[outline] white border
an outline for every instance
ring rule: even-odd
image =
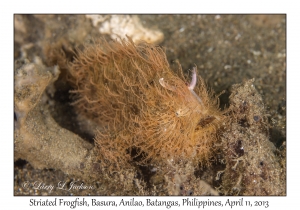
[[[248,200],[266,200],[270,201],[270,209],[298,206],[299,183],[297,178],[299,174],[300,145],[297,130],[299,130],[299,112],[300,108],[298,87],[296,86],[300,79],[299,74],[300,70],[299,65],[299,51],[300,47],[299,42],[300,37],[299,30],[300,23],[298,8],[297,4],[290,3],[295,1],[289,1],[282,2],[254,0],[250,1],[195,1],[186,0],[184,1],[159,1],[155,0],[149,1],[81,1],[59,1],[55,0],[49,1],[6,1],[1,3],[1,17],[0,21],[1,29],[0,49],[1,67],[1,104],[1,144],[1,180],[0,188],[1,206],[5,209],[11,209],[15,207],[29,208],[29,201],[31,197],[14,197],[13,192],[13,92],[13,14],[16,13],[214,13],[224,13],[228,14],[235,13],[287,13],[287,19],[287,121],[287,158],[288,162],[287,183],[287,197],[243,197]],[[226,197],[211,198],[209,200],[221,200],[226,201]],[[165,199],[182,199],[178,197],[165,197]],[[111,200],[111,197],[104,197],[105,200]],[[74,199],[67,197],[61,197],[69,200]],[[235,199],[233,196],[228,198]],[[116,197],[117,200],[122,197]],[[36,197],[39,199],[44,197]]]

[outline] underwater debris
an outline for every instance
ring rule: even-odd
[[[208,195],[219,195],[219,193],[209,184],[200,178],[195,176],[195,167],[191,161],[184,161],[175,163],[169,160],[168,163],[159,165],[163,170],[158,171],[152,178],[150,181],[154,186],[159,186],[159,183],[164,183],[163,189],[165,190],[165,194],[169,195],[180,196],[188,196],[199,195],[203,196]],[[164,182],[161,181],[163,178]]]
[[[17,60],[15,66],[15,77],[14,96],[15,110],[14,153],[15,160],[21,159],[26,160],[34,167],[38,169],[47,168],[53,168],[62,171],[67,174],[72,174],[81,177],[88,177],[95,174],[92,169],[92,158],[88,158],[93,154],[92,145],[82,139],[77,135],[67,130],[60,127],[51,116],[47,103],[48,99],[45,93],[46,88],[49,88],[58,77],[60,72],[57,66],[48,68],[41,63],[40,59],[36,58],[35,62],[31,63],[27,60]]]
[[[233,85],[230,97],[230,114],[232,121],[230,125],[222,135],[222,143],[223,153],[225,157],[226,167],[222,176],[222,193],[226,195],[285,195],[285,187],[286,179],[285,170],[279,165],[280,159],[275,155],[277,150],[269,138],[269,127],[262,98],[253,85],[254,79],[246,81],[244,84],[239,84]]]
[[[140,42],[138,41],[143,40],[149,43],[156,44],[161,43],[164,39],[164,35],[161,31],[152,29],[145,28],[142,24],[138,16],[134,15],[86,15],[86,19],[87,18],[91,19],[94,27],[97,27],[100,22],[99,31],[102,34],[106,34],[110,35],[112,39],[126,39],[128,35],[135,43]]]
[[[43,93],[47,86],[57,79],[60,72],[57,66],[53,68],[46,68],[37,56],[34,63],[30,63],[27,59],[21,60],[17,60],[15,65],[15,69],[14,98],[15,101],[14,106],[14,110],[16,118],[15,127],[20,128],[20,124],[24,122],[28,113],[38,104],[41,97]]]

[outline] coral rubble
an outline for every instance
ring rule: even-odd
[[[138,16],[134,15],[86,15],[87,18],[92,20],[93,26],[97,27],[100,22],[99,32],[102,34],[106,34],[110,35],[112,39],[122,39],[127,37],[125,36],[130,36],[134,42],[138,42],[141,40],[151,43],[158,44],[162,42],[164,38],[164,34],[159,30],[149,29],[143,26]]]

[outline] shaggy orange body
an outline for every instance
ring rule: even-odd
[[[172,161],[192,160],[196,163],[207,164],[217,148],[213,145],[217,142],[217,131],[224,118],[218,107],[218,99],[212,99],[200,77],[196,87],[191,89],[186,85],[186,81],[181,71],[178,76],[171,70],[164,52],[162,48],[143,43],[136,46],[131,40],[120,42],[115,41],[111,43],[104,41],[99,41],[79,52],[75,60],[69,65],[70,77],[75,89],[73,92],[77,98],[75,105],[78,111],[98,124],[99,128],[95,140],[99,153],[99,159],[103,164],[115,167],[124,167],[133,160],[141,164],[150,161],[154,164],[159,161],[174,160]]]

